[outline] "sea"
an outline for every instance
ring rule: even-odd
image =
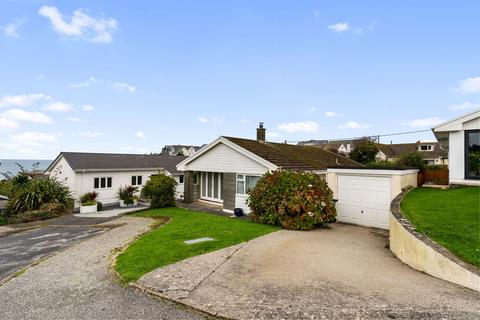
[[[35,163],[39,163],[39,164],[37,169],[42,171],[46,170],[53,160],[36,160],[14,159],[0,159],[0,173],[7,173],[13,175],[15,175],[22,170],[20,168],[17,164],[21,165],[26,171],[31,171]],[[0,174],[0,180],[4,179],[3,174]]]

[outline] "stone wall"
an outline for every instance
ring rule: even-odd
[[[400,208],[400,204],[407,192],[403,192],[392,201],[390,219],[390,249],[402,262],[419,271],[424,272],[438,278],[469,288],[473,290],[480,291],[480,270],[475,267],[464,262],[459,259],[449,251],[423,234],[416,232],[414,227],[402,214]]]

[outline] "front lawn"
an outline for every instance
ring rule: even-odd
[[[401,208],[403,213],[410,222],[415,226],[417,231],[421,232],[445,247],[463,260],[480,268],[480,188],[474,187],[463,188],[443,190],[439,189],[425,188],[414,189],[407,195],[401,204]]]
[[[199,255],[237,244],[278,230],[280,228],[227,217],[217,216],[212,214],[192,211],[179,208],[167,208],[163,209],[154,209],[133,214],[134,216],[155,218],[166,217],[170,218],[168,223],[142,236],[131,245],[117,258],[116,269],[124,281],[129,282],[138,280],[141,276],[157,268]],[[197,239],[207,236],[216,240],[190,245],[184,244],[185,240]]]

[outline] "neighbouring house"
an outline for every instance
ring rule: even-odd
[[[376,156],[376,160],[385,161],[394,161],[398,159],[404,155],[409,153],[418,152],[423,158],[424,163],[427,165],[448,165],[448,151],[441,146],[438,142],[424,142],[418,141],[415,143],[391,144],[377,144],[379,151]]]
[[[183,173],[175,169],[178,164],[187,157],[178,156],[125,154],[91,153],[73,152],[61,152],[46,170],[46,174],[57,179],[69,187],[76,202],[76,207],[79,207],[79,200],[80,196],[87,192],[96,191],[99,195],[97,200],[105,204],[114,204],[118,203],[117,192],[120,187],[128,185],[138,187],[140,192],[142,188],[150,177],[160,172],[173,177],[178,183],[176,194],[177,198],[183,198],[184,180]]]
[[[449,169],[449,183],[452,185],[480,185],[480,110],[476,110],[468,114],[446,122],[431,129],[440,143],[444,148],[448,149]]]
[[[202,148],[203,146],[182,145],[166,145],[162,150],[161,154],[163,155],[178,156],[190,156],[192,155]]]
[[[8,197],[1,195],[0,196],[0,213],[4,212],[7,205]]]
[[[249,209],[246,203],[249,191],[254,187],[261,176],[267,172],[279,169],[288,169],[314,172],[326,176],[327,166],[362,167],[362,165],[341,155],[317,147],[266,142],[265,138],[266,130],[261,122],[257,132],[257,140],[253,140],[222,136],[211,143],[192,156],[184,160],[177,166],[177,170],[185,172],[185,186],[184,201],[189,203],[199,200],[217,204],[226,212],[232,212],[236,208],[241,208],[248,214]]]

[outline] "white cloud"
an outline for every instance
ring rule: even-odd
[[[18,29],[20,29],[22,25],[26,22],[26,19],[18,19],[6,24],[7,25],[1,27],[1,28],[6,36],[14,37],[19,38],[20,36],[18,32]]]
[[[362,35],[368,32],[371,32],[375,30],[376,24],[375,22],[372,22],[368,25],[364,27],[351,27],[348,22],[341,22],[343,23],[339,23],[333,24],[328,26],[328,29],[334,32],[340,33],[347,32],[352,32],[358,35]]]
[[[95,109],[92,105],[88,104],[82,106],[83,110],[87,112],[94,111]]]
[[[325,111],[325,116],[328,117],[340,117],[344,115],[342,114],[331,111],[327,111],[326,113]]]
[[[431,127],[442,122],[442,121],[440,118],[436,117],[429,117],[431,118],[417,119],[413,120],[407,123],[408,126],[413,127],[420,127],[424,128],[427,127]]]
[[[0,117],[0,129],[14,129],[18,127],[19,126],[18,122],[11,120],[6,118]]]
[[[71,88],[77,89],[94,86],[94,85],[105,86],[109,87],[112,89],[120,91],[126,91],[132,93],[136,92],[136,87],[130,83],[117,81],[118,82],[112,82],[114,83],[108,81],[100,80],[92,76],[90,78],[83,82],[71,83],[67,85]]]
[[[302,122],[294,122],[286,123],[278,125],[278,129],[289,133],[300,132],[314,132],[318,131],[319,127],[319,126],[316,122],[312,121],[304,121]]]
[[[81,137],[93,138],[98,137],[105,136],[105,133],[97,132],[85,131],[87,132],[82,132],[78,135]]]
[[[266,137],[269,138],[277,138],[281,136],[280,133],[273,131],[267,131],[266,133]]]
[[[330,25],[328,27],[331,31],[338,32],[343,32],[348,31],[350,27],[348,22],[343,22],[345,23],[338,23]]]
[[[361,124],[355,121],[349,121],[344,124],[339,126],[340,129],[362,129],[371,127],[371,125],[369,124]]]
[[[24,94],[20,95],[7,95],[0,99],[0,107],[5,106],[20,106],[25,107],[30,106],[37,102],[41,100],[49,100],[52,98],[51,97],[44,94]]]
[[[48,111],[57,112],[65,112],[72,111],[73,109],[73,107],[69,104],[61,102],[54,102],[49,104],[44,107],[44,110]]]
[[[86,122],[85,120],[78,117],[66,117],[65,120],[72,122],[83,123],[81,122]]]
[[[19,109],[9,109],[0,114],[0,116],[9,120],[24,122],[38,123],[41,124],[49,124],[53,122],[51,118],[41,112],[27,111]]]
[[[87,14],[85,10],[81,9],[77,9],[70,18],[70,22],[55,6],[42,6],[38,13],[42,16],[49,19],[55,31],[61,35],[68,37],[79,39],[84,39],[92,42],[107,43],[112,41],[112,34],[114,30],[116,30],[118,24],[116,20],[112,18],[95,18]]]
[[[15,134],[11,135],[10,138],[12,142],[17,143],[24,146],[26,145],[29,146],[38,146],[41,144],[49,144],[57,142],[57,137],[53,135],[40,132],[22,132],[24,133]]]
[[[480,76],[478,77],[474,77],[459,81],[458,84],[457,88],[454,90],[463,93],[475,93],[480,92]]]
[[[457,110],[461,110],[472,109],[480,107],[480,103],[479,103],[463,102],[463,103],[452,105],[449,106],[450,109]]]
[[[117,82],[112,85],[113,90],[114,89],[123,91],[125,90],[131,93],[133,93],[137,90],[136,89],[133,85],[123,82]]]
[[[146,137],[144,133],[140,131],[136,133],[135,136],[136,137],[140,139],[145,139]]]
[[[209,117],[211,118],[203,117],[198,117],[197,120],[198,122],[203,123],[210,123],[208,122],[215,123],[220,123],[224,121],[226,119],[223,117]]]

